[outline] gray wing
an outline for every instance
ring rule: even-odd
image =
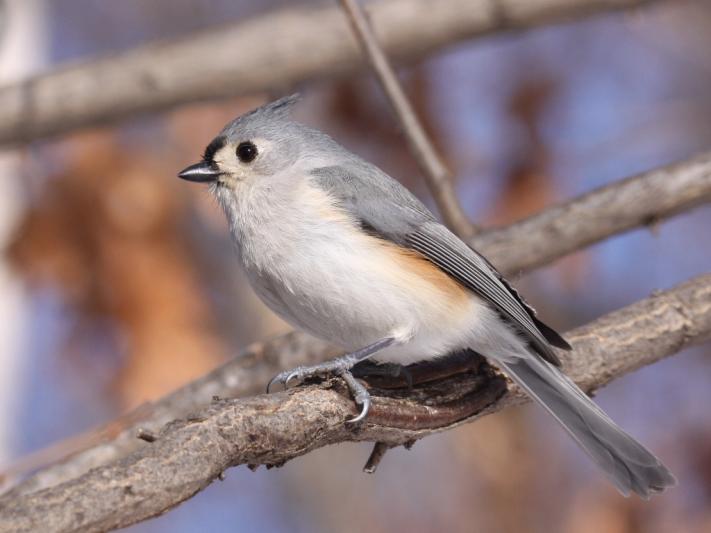
[[[400,245],[417,251],[442,270],[491,304],[507,322],[514,326],[528,340],[532,347],[541,357],[558,366],[560,362],[550,344],[566,349],[571,348],[560,335],[537,319],[535,312],[491,264],[437,221],[424,205],[400,184],[369,163],[359,160],[343,166],[322,167],[312,171],[313,178],[320,187],[339,200],[342,206],[358,220],[365,230]]]
[[[425,206],[404,187],[374,166],[362,160],[356,160],[345,166],[333,166],[317,168],[311,172],[314,180],[320,187],[338,200],[343,208],[351,214],[360,222],[364,229],[403,246],[407,246],[406,237],[427,222],[436,222],[435,218]]]

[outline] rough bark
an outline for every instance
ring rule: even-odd
[[[0,144],[15,144],[186,103],[262,91],[283,89],[310,79],[341,76],[363,69],[364,65],[343,13],[336,5],[322,8],[299,7],[274,12],[171,42],[151,44],[123,53],[63,68],[0,89]],[[400,61],[419,57],[453,43],[494,32],[530,27],[604,11],[640,6],[651,0],[437,0],[382,0],[369,6],[373,27],[388,56]]]
[[[705,153],[692,159],[621,181],[594,191],[506,227],[483,232],[470,242],[506,274],[513,274],[543,265],[592,243],[633,228],[659,222],[670,216],[711,201],[711,153]],[[134,438],[138,427],[153,433],[170,421],[208,404],[213,396],[234,397],[259,393],[270,378],[281,370],[301,364],[312,364],[335,354],[336,350],[325,343],[301,333],[295,332],[271,340],[254,344],[223,366],[158,401],[143,406],[126,418],[125,424],[111,424],[129,428],[117,433],[104,430],[107,437],[99,444],[40,471],[14,488],[12,494],[28,493],[62,482],[123,456],[146,444]]]
[[[326,445],[349,441],[375,441],[394,446],[459,425],[523,400],[523,394],[511,387],[482,360],[467,374],[416,387],[414,392],[373,389],[374,408],[365,422],[355,427],[344,422],[357,411],[353,402],[335,381],[302,387],[281,393],[231,400],[220,399],[187,419],[172,422],[161,431],[155,441],[117,462],[93,470],[71,481],[28,495],[0,499],[0,531],[101,531],[126,526],[162,513],[200,491],[232,465],[277,465]],[[575,351],[560,353],[566,371],[584,390],[591,391],[628,372],[711,338],[711,273],[609,314],[566,335]]]

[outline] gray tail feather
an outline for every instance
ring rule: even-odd
[[[524,357],[499,363],[512,379],[549,412],[566,430],[592,459],[609,477],[623,495],[628,496],[631,490],[647,500],[653,494],[675,485],[676,480],[672,473],[648,450],[620,428],[569,379],[556,368],[542,360],[528,354]]]

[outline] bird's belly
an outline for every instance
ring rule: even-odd
[[[274,311],[295,326],[348,350],[358,349],[386,337],[395,336],[398,344],[380,352],[373,358],[378,361],[406,364],[443,355],[455,349],[466,347],[481,313],[487,310],[478,298],[419,255],[350,227],[345,231],[342,226],[336,231],[319,234],[301,232],[298,239],[289,241],[289,245],[270,248],[289,252],[248,273],[255,290]]]

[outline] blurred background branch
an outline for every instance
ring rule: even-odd
[[[365,65],[354,41],[342,38],[349,30],[339,7],[297,7],[270,13],[233,25],[167,43],[151,44],[120,54],[82,64],[64,67],[0,89],[0,144],[19,144],[35,139],[68,132],[77,128],[106,123],[142,113],[153,112],[191,102],[289,88],[306,80],[351,74]],[[399,61],[416,59],[452,43],[498,31],[521,29],[611,10],[640,6],[652,0],[495,0],[381,0],[368,6],[375,34],[389,56]]]
[[[593,244],[612,235],[624,232],[639,226],[646,226],[652,229],[667,218],[711,202],[711,151],[688,160],[643,173],[589,192],[576,199],[549,208],[526,219],[503,228],[490,230],[470,243],[476,248],[485,251],[484,255],[499,269],[509,274],[526,271],[548,263],[556,258]]]
[[[300,387],[290,391],[240,400],[215,400],[209,407],[185,420],[176,421],[168,425],[153,442],[119,462],[95,469],[74,480],[25,496],[0,499],[0,531],[17,533],[41,530],[62,531],[102,531],[123,527],[162,513],[203,489],[230,467],[243,464],[275,466],[326,445],[348,441],[375,441],[396,445],[442,431],[513,404],[525,401],[525,395],[511,386],[502,397],[497,385],[493,396],[489,385],[500,379],[476,373],[461,383],[454,382],[443,388],[432,387],[419,402],[416,394],[401,396],[380,391],[374,398],[373,412],[367,422],[356,428],[343,422],[355,413],[355,406],[345,391],[334,389],[332,384]],[[586,391],[593,391],[619,376],[711,338],[711,277],[710,273],[614,312],[567,334],[575,351],[562,354],[565,371]],[[477,406],[476,410],[452,420],[452,406],[458,400],[465,406]],[[416,416],[422,417],[417,428],[408,425]],[[487,400],[477,405],[476,398],[481,395]]]

